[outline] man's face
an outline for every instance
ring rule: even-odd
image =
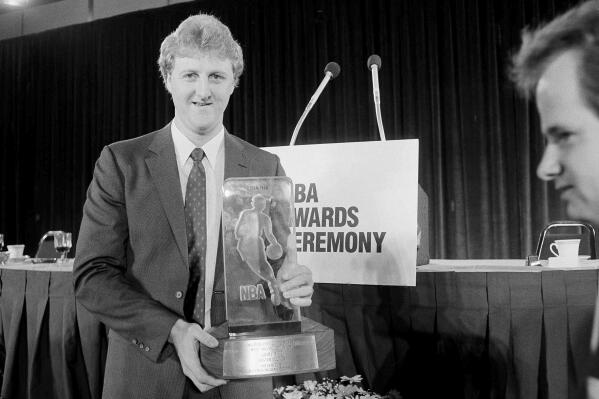
[[[196,143],[204,143],[216,135],[222,127],[223,115],[235,86],[232,64],[230,60],[217,58],[209,54],[200,53],[195,57],[175,57],[173,69],[167,78],[166,83],[167,89],[171,94],[175,109],[175,120],[178,128],[189,138]]]
[[[573,219],[584,220],[594,223],[599,223],[599,119],[584,101],[578,82],[577,70],[579,59],[579,53],[573,50],[563,53],[550,63],[539,81],[536,91],[536,100],[541,120],[542,130],[547,142],[543,157],[537,169],[537,176],[546,181],[553,180],[556,188],[561,194],[561,199],[566,202],[568,216]]]

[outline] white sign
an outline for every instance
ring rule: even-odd
[[[393,140],[382,142],[367,142],[271,147],[264,149],[279,156],[287,175],[292,179],[295,186],[296,236],[298,262],[311,268],[315,282],[330,283],[377,285],[414,286],[416,278],[418,165],[418,140]]]

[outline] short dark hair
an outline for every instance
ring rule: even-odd
[[[182,22],[175,31],[168,35],[162,42],[158,62],[159,67],[164,83],[173,70],[175,56],[192,56],[198,52],[207,52],[220,58],[231,60],[235,83],[237,84],[244,68],[243,55],[241,47],[233,37],[228,27],[215,17],[207,14],[197,14],[189,17]]]
[[[511,78],[523,94],[527,97],[533,96],[540,78],[549,64],[557,57],[567,51],[574,50],[580,54],[578,70],[579,82],[584,98],[592,109],[599,115],[599,0],[592,0],[585,2],[557,17],[550,22],[535,29],[525,28],[522,33],[522,44],[519,50],[512,58]]]

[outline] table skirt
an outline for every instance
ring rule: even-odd
[[[89,312],[76,304],[73,292],[72,272],[52,271],[13,270],[4,267],[0,271],[1,294],[0,299],[0,338],[2,373],[2,380],[0,398],[88,399],[99,399],[101,395],[106,344],[106,335],[103,328]]]
[[[590,366],[589,346],[598,280],[598,270],[556,270],[546,269],[540,272],[417,272],[417,287],[387,287],[317,284],[313,298],[314,304],[303,314],[335,329],[337,369],[315,377],[362,374],[370,388],[382,394],[392,389],[400,391],[404,398],[584,398],[586,376]]]

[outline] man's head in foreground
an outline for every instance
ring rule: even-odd
[[[528,97],[534,97],[540,115],[542,132],[547,141],[542,160],[537,167],[537,176],[546,181],[552,181],[566,203],[568,217],[599,224],[599,0],[586,2],[558,17],[549,23],[535,30],[524,30],[523,35],[523,44],[513,60],[512,76],[521,91]]]

